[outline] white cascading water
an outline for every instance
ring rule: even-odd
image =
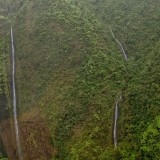
[[[128,59],[127,55],[121,43],[116,37],[113,32],[112,28],[110,28],[111,33],[113,37],[120,47],[121,49],[122,54],[123,53],[125,60],[129,60]]]
[[[118,105],[119,101],[123,98],[122,97],[121,95],[120,98],[116,103],[115,108],[114,123],[113,140],[114,138],[114,146],[117,147],[117,128],[118,116],[118,112],[119,108]],[[110,31],[114,39],[120,47],[121,48],[121,52],[122,52],[125,59],[127,62],[128,58],[127,55],[124,49],[122,44],[121,43],[116,37],[113,32],[112,28],[110,28]]]
[[[120,96],[119,100],[116,102],[115,109],[114,122],[114,127],[113,136],[114,142],[114,146],[117,147],[117,129],[118,115],[118,104],[122,97]]]
[[[12,61],[12,86],[13,102],[13,106],[14,122],[15,132],[16,140],[17,150],[19,158],[19,160],[23,160],[21,147],[20,143],[19,132],[18,124],[17,115],[17,100],[16,93],[15,78],[15,52],[14,45],[13,30],[11,26],[11,45]]]

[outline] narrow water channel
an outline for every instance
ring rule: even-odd
[[[13,30],[11,26],[11,51],[12,67],[12,92],[13,96],[12,94],[13,100],[13,106],[14,122],[15,132],[16,140],[17,150],[19,158],[19,160],[23,160],[22,153],[21,144],[20,146],[19,130],[17,116],[17,99],[16,92],[15,77],[15,54],[14,43]]]

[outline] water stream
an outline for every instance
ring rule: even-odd
[[[117,147],[117,129],[118,115],[118,111],[119,107],[118,109],[118,104],[122,97],[121,95],[120,97],[116,103],[115,108],[114,122],[114,127],[113,136],[114,142],[114,146]]]
[[[120,97],[116,103],[115,107],[114,122],[113,138],[114,142],[114,146],[117,147],[117,129],[118,115],[119,108],[118,105],[119,101],[123,98],[122,97],[121,95]],[[124,57],[127,62],[128,59],[127,54],[126,53],[123,47],[123,46],[116,36],[115,36],[113,31],[111,27],[110,29],[110,33],[111,31],[112,36],[116,42],[119,46]]]
[[[16,141],[17,149],[19,160],[23,160],[21,147],[20,143],[19,132],[18,124],[17,115],[17,101],[16,92],[15,77],[15,54],[14,43],[13,30],[11,26],[11,54],[12,58],[11,56],[12,62],[12,86],[13,106],[14,122],[15,131]]]
[[[113,37],[117,43],[120,47],[121,49],[122,54],[123,53],[125,60],[129,60],[128,59],[127,55],[124,49],[122,44],[121,43],[114,34],[112,28],[110,28],[111,33]]]

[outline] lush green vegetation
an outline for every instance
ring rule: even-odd
[[[21,113],[36,107],[43,109],[50,128],[51,136],[51,142],[56,151],[53,159],[58,160],[118,160],[122,159],[126,160],[151,159],[156,160],[160,159],[160,93],[160,43],[159,39],[160,35],[159,23],[160,13],[159,9],[160,3],[158,0],[154,1],[144,0],[140,2],[137,0],[87,0],[82,1],[72,0],[48,0],[47,2],[42,0],[28,1],[18,0],[13,2],[9,0],[2,4],[4,13],[8,12],[7,18],[11,21],[14,29],[16,51],[17,55],[17,77],[19,104]],[[118,147],[114,149],[112,137],[114,106],[116,101],[121,94],[124,100],[120,102],[120,109],[118,125]],[[111,35],[109,27],[111,27],[118,38],[122,43],[128,55],[129,60],[125,61],[117,45]],[[0,74],[4,73],[4,66],[0,65]],[[0,64],[4,63],[4,57],[0,56]],[[3,77],[0,81],[0,89],[5,79]]]
[[[6,65],[5,67],[6,63],[6,57],[4,49],[5,51],[5,42],[3,38],[1,38],[0,41],[0,78],[1,76],[0,83],[0,95],[2,95],[5,91],[6,86],[5,88],[6,81]]]
[[[155,122],[155,118],[158,119],[159,111],[159,78],[159,55],[159,23],[158,19],[160,15],[159,8],[159,2],[151,2],[147,0],[141,1],[114,1],[104,2],[100,1],[94,2],[88,4],[97,16],[101,19],[102,23],[106,26],[111,25],[115,31],[117,36],[120,38],[128,53],[130,59],[134,60],[128,66],[129,79],[125,90],[126,96],[126,103],[121,112],[120,120],[119,127],[120,125],[119,142],[119,147],[122,153],[122,159],[126,158],[127,159],[159,159],[159,149],[157,148],[160,140],[158,136],[149,137],[151,143],[146,145],[142,142],[144,142],[144,136],[148,130],[148,126],[154,126],[150,124]],[[150,133],[154,132],[152,127],[149,127]],[[157,142],[154,147],[154,141],[158,141]],[[154,149],[155,154],[152,153]]]
[[[7,68],[7,62],[8,56],[6,55],[7,47],[6,39],[3,28],[5,25],[5,20],[4,16],[0,15],[1,24],[0,25],[0,122],[9,115],[8,112],[9,112],[8,109],[9,105],[8,107],[6,100],[6,97],[8,97],[8,86]],[[2,137],[0,137],[0,159],[7,156],[6,153],[5,148],[4,150],[4,145],[2,141]],[[0,131],[1,129],[1,124],[0,126]],[[4,160],[3,158],[2,160]]]

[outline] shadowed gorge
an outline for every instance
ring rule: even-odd
[[[0,0],[0,160],[115,160],[160,160],[160,155],[160,41],[160,1],[140,0],[52,0]],[[16,69],[13,75],[13,67]],[[12,31],[9,30],[12,25]],[[15,100],[13,95],[16,95]]]

